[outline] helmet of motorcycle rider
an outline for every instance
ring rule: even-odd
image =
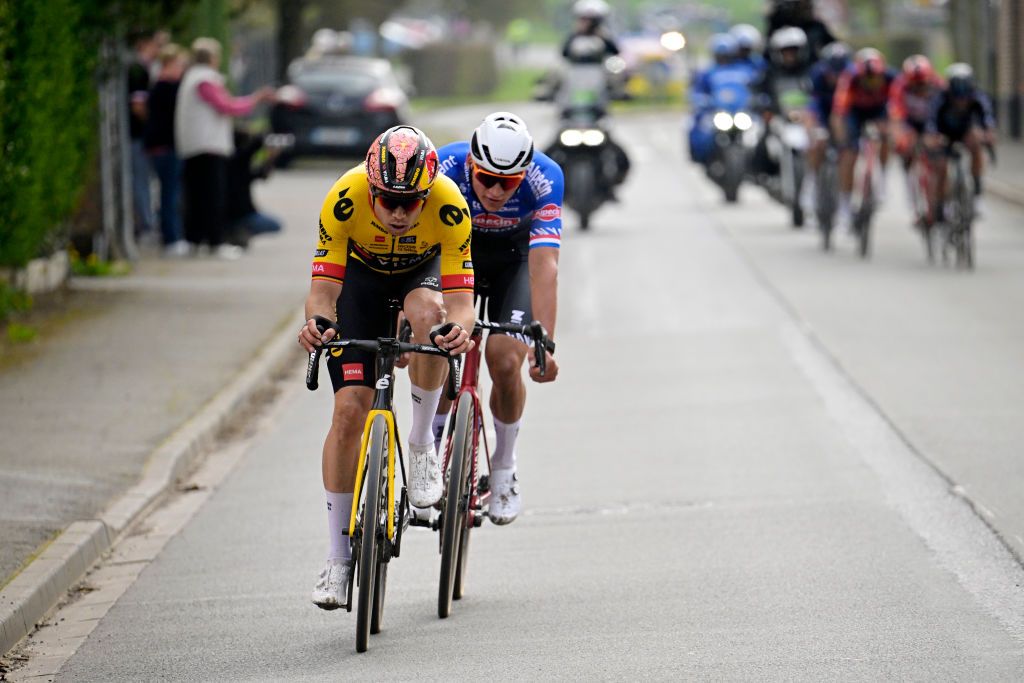
[[[886,63],[884,55],[877,49],[868,47],[857,51],[854,58],[854,62],[858,75],[865,76],[874,76],[884,74],[886,67]]]
[[[845,43],[838,41],[827,44],[822,50],[821,57],[828,65],[830,69],[835,72],[841,71],[848,67],[850,63],[852,54],[851,48]]]
[[[738,49],[738,44],[735,38],[727,33],[719,33],[711,36],[708,41],[708,48],[711,53],[716,59],[731,58],[736,56]]]
[[[370,145],[364,162],[372,196],[397,195],[426,197],[437,175],[439,163],[436,148],[427,136],[417,128],[405,125],[391,127],[383,133]]]
[[[740,50],[748,50],[752,52],[759,52],[762,48],[762,34],[757,28],[749,24],[738,24],[730,28],[729,32],[736,40]]]
[[[610,12],[610,6],[603,0],[578,0],[573,7],[573,15],[578,19],[588,19],[598,23],[606,19]]]
[[[522,173],[530,166],[534,153],[534,143],[524,121],[514,114],[507,112],[494,112],[486,117],[473,133],[470,144],[470,154],[474,163],[485,171],[500,175],[510,175]]]
[[[946,68],[945,74],[948,84],[949,92],[956,97],[968,97],[974,94],[976,87],[974,72],[971,66],[965,63],[955,63]]]
[[[905,59],[902,65],[902,72],[909,83],[918,84],[930,83],[934,80],[935,74],[934,70],[930,61],[926,56],[919,54],[915,54]]]
[[[784,51],[789,50],[797,50],[800,63],[806,59],[807,35],[801,28],[789,26],[781,28],[774,32],[769,40],[770,56],[773,63],[777,65],[784,65]]]

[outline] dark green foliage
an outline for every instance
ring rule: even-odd
[[[3,153],[0,157],[0,266],[21,266],[41,253],[74,208],[80,190],[82,173],[92,151],[96,134],[94,81],[95,43],[87,45],[77,31],[82,24],[78,4],[72,0],[48,0],[44,3],[27,0],[1,0],[0,5],[0,132]]]

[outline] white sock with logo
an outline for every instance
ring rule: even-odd
[[[429,391],[413,385],[411,389],[412,403],[412,427],[408,436],[409,443],[420,446],[434,442],[431,428],[444,386]]]
[[[435,448],[440,453],[441,451],[441,445],[444,429],[448,420],[448,413],[444,414],[436,414],[433,419],[432,426]]]
[[[351,557],[351,548],[348,536],[343,533],[350,523],[353,493],[339,493],[326,491],[330,543],[328,557],[328,561],[334,560],[349,561]]]
[[[495,436],[495,447],[491,455],[491,466],[492,470],[515,468],[516,464],[515,444],[522,420],[511,423],[504,423],[494,418]]]

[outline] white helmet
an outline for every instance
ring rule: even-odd
[[[776,30],[772,35],[769,41],[769,45],[772,50],[781,50],[793,48],[802,49],[807,46],[807,36],[805,32],[798,27],[788,26]]]
[[[573,7],[573,14],[578,18],[586,18],[598,20],[602,20],[606,18],[610,12],[610,8],[604,0],[578,0]]]
[[[510,112],[496,112],[487,116],[473,134],[470,145],[471,156],[475,163],[483,169],[492,173],[503,175],[515,174],[525,171],[531,164],[534,152],[534,142],[522,119]]]
[[[741,49],[747,49],[758,53],[762,48],[762,34],[757,28],[749,24],[738,24],[730,28],[729,32],[737,41]]]

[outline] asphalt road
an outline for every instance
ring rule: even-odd
[[[907,227],[895,177],[871,264],[857,261],[849,244],[830,257],[817,252],[814,236],[786,229],[783,211],[752,190],[730,208],[683,158],[678,116],[645,115],[618,121],[619,134],[634,158],[635,172],[616,204],[596,215],[591,234],[581,234],[569,217],[561,258],[558,383],[531,389],[519,455],[526,513],[509,528],[486,525],[474,534],[467,594],[446,622],[436,619],[437,541],[432,531],[411,529],[389,575],[385,629],[363,655],[354,653],[354,615],[316,611],[308,597],[326,549],[318,454],[331,409],[327,392],[292,391],[240,452],[238,465],[128,588],[61,670],[60,680],[185,680],[462,679],[579,679],[1020,680],[1024,675],[1024,570],[1011,553],[1024,549],[1024,465],[1019,457],[1024,360],[1024,239],[1020,210],[993,202],[979,233],[979,271],[969,274],[923,266],[923,252]],[[469,131],[484,110],[436,112],[422,124]],[[523,109],[540,141],[551,135],[545,110]]]

